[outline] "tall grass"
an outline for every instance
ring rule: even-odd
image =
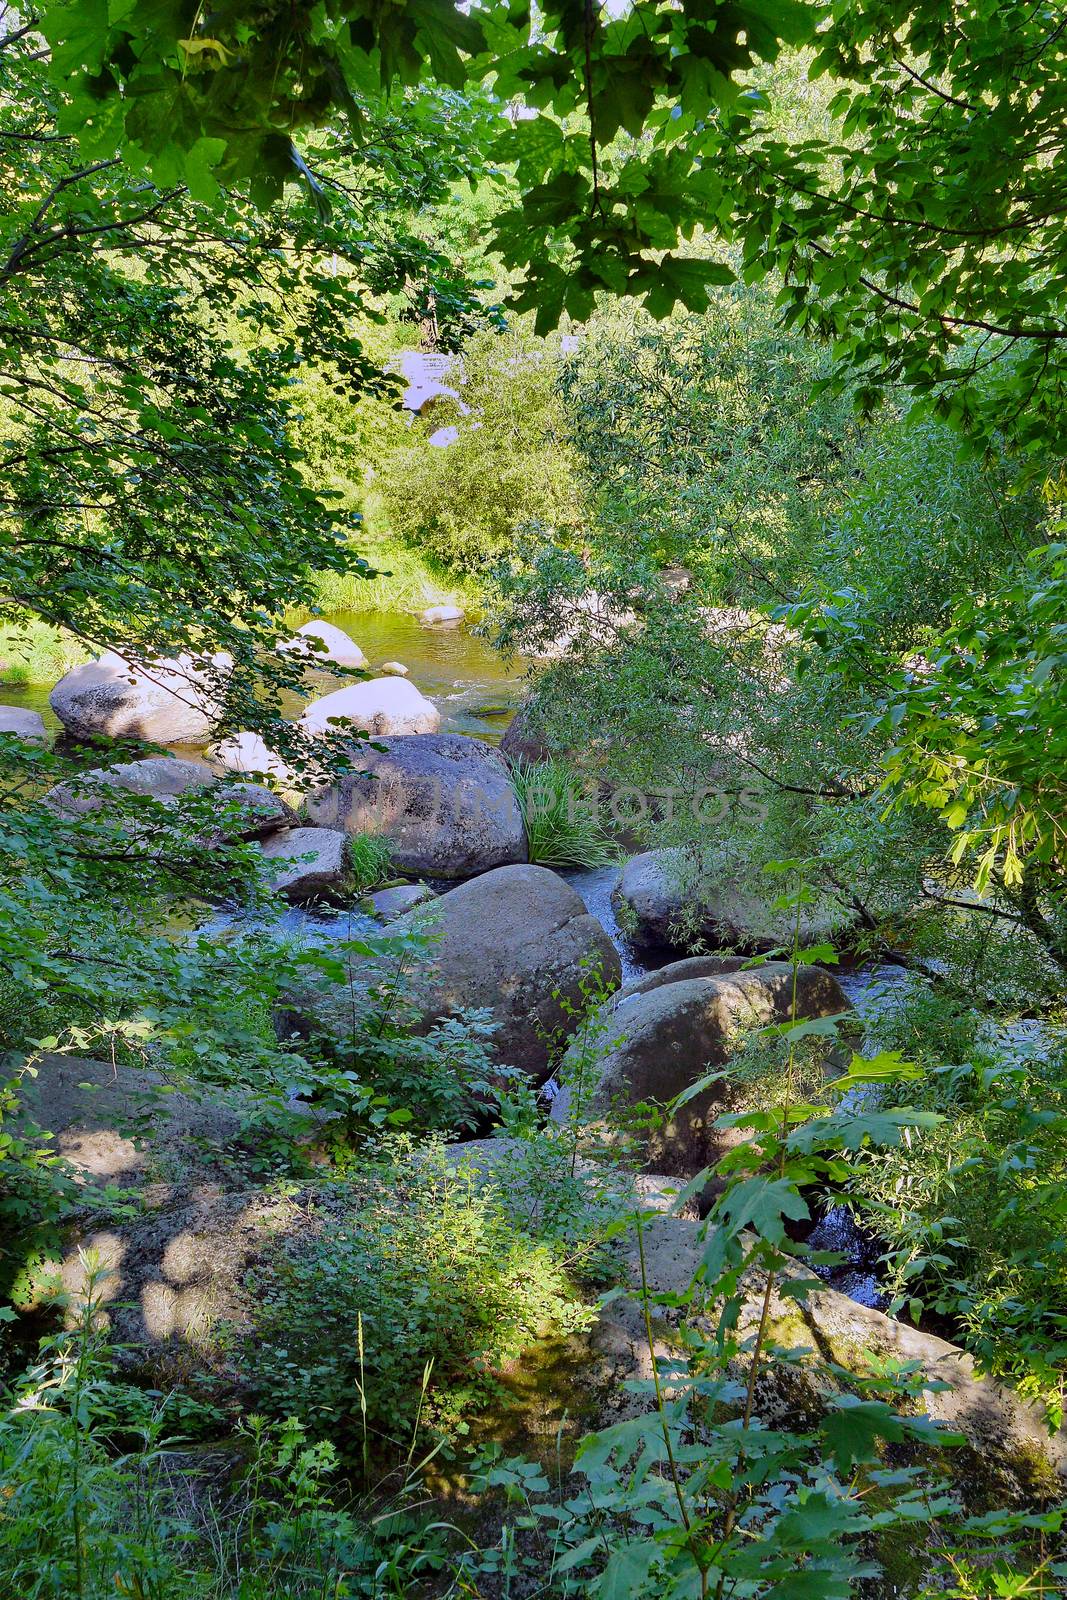
[[[53,684],[73,667],[87,660],[90,653],[80,641],[43,623],[33,622],[22,627],[0,626],[0,685]]]
[[[577,779],[565,764],[556,759],[537,764],[519,763],[513,773],[513,780],[528,839],[530,861],[547,866],[569,868],[593,868],[614,864],[618,853],[597,819],[595,804],[582,790]]]
[[[350,883],[354,892],[363,894],[378,887],[395,875],[389,840],[385,837],[368,834],[356,834],[347,839],[347,861]]]
[[[367,538],[356,541],[359,552],[381,575],[369,579],[326,572],[316,576],[316,600],[325,611],[418,611],[430,605],[450,603],[469,609],[478,602],[477,586],[471,578],[457,576],[405,546],[391,540]]]

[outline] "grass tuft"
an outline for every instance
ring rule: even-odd
[[[617,851],[599,823],[594,807],[569,768],[557,759],[537,764],[520,763],[513,772],[513,780],[526,829],[531,862],[553,867],[594,868],[613,864],[617,858]]]
[[[354,892],[361,894],[370,891],[395,876],[395,869],[392,862],[390,842],[385,837],[367,834],[357,834],[348,838],[347,845],[349,871]]]

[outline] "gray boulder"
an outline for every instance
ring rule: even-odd
[[[592,962],[599,965],[609,986],[617,985],[621,971],[618,955],[599,922],[587,913],[578,893],[553,872],[533,864],[497,868],[467,882],[397,920],[393,930],[431,933],[434,945],[411,972],[414,1027],[424,1030],[456,1009],[488,1008],[497,1027],[492,1048],[498,1062],[521,1069],[540,1083],[551,1073],[555,1051],[549,1040],[572,1033],[576,1021],[564,1008],[581,1004],[581,985]],[[347,1037],[351,1008],[346,985],[299,997],[295,1007],[311,1017],[327,1036]],[[391,977],[395,963],[379,975],[364,964],[353,963],[352,979],[366,986],[378,976]]]
[[[281,784],[287,784],[291,778],[290,770],[278,755],[270,750],[260,734],[245,730],[235,733],[210,748],[207,754],[211,762],[223,771],[240,774],[269,776]]]
[[[708,885],[701,877],[696,864],[683,850],[666,848],[637,855],[624,865],[614,897],[620,921],[637,944],[659,948],[690,948],[701,945],[759,951],[791,945],[795,929],[791,913],[775,912],[765,901],[728,884]],[[802,912],[799,935],[805,944],[832,938],[835,919],[833,908],[814,906]]]
[[[646,973],[631,980],[620,989],[615,997],[616,1008],[632,996],[644,994],[668,984],[694,978],[718,977],[735,973],[743,969],[751,958],[740,955],[713,955],[709,954],[686,958]]]
[[[605,1118],[615,1109],[652,1101],[665,1105],[709,1071],[729,1063],[740,1035],[749,1030],[791,1019],[793,1000],[793,968],[786,962],[769,962],[758,969],[668,981],[640,992],[632,989],[605,1018],[611,1030],[597,1080],[585,1100],[584,1115],[594,1120]],[[675,1112],[669,1122],[647,1134],[646,1161],[650,1170],[688,1177],[710,1163],[731,1141],[712,1126],[730,1104],[728,1084],[718,1081]],[[818,967],[801,967],[796,974],[796,1018],[817,1018],[848,1012],[849,1004],[833,976]],[[573,1090],[565,1086],[552,1103],[552,1117],[565,1121],[573,1106]]]
[[[20,1084],[17,1126],[30,1138],[33,1126],[47,1136],[46,1152],[61,1155],[74,1169],[102,1182],[133,1183],[156,1177],[181,1186],[185,1179],[201,1184],[226,1146],[244,1137],[251,1124],[288,1122],[294,1137],[309,1133],[323,1122],[323,1114],[312,1108],[266,1106],[261,1098],[242,1090],[187,1092],[177,1089],[161,1071],[126,1063],[47,1053],[36,1060],[34,1075],[26,1075]],[[207,1166],[200,1164],[198,1150]]]
[[[457,627],[462,623],[465,617],[465,613],[462,608],[451,604],[438,604],[426,608],[419,614],[419,620],[423,625],[436,626]]]
[[[212,789],[212,810],[218,819],[217,827],[208,827],[202,841],[209,845],[222,843],[227,839],[257,839],[291,826],[296,815],[281,796],[262,785],[248,782],[221,783],[216,773],[203,762],[170,757],[155,757],[88,771],[79,780],[67,780],[51,789],[42,802],[59,816],[70,818],[107,811],[115,791],[144,796],[169,807],[180,795]]]
[[[232,782],[218,785],[213,797],[219,810],[222,835],[244,839],[262,839],[281,830],[288,830],[297,819],[290,805],[277,793],[263,785],[249,782]]]
[[[457,879],[527,859],[527,844],[521,811],[506,768],[497,751],[478,740],[451,734],[417,734],[389,741],[382,750],[368,748],[360,753],[361,772],[348,774],[309,795],[305,805],[307,818],[318,826],[387,837],[398,872]]]
[[[279,651],[306,660],[309,665],[335,665],[357,668],[368,666],[367,659],[360,647],[344,631],[329,623],[318,619],[313,619],[297,629],[295,636],[279,645]]]
[[[43,719],[39,713],[27,708],[5,705],[0,705],[0,736],[8,735],[13,736],[24,742],[35,743],[47,743],[47,732]]]
[[[349,685],[311,703],[300,718],[300,724],[306,733],[317,736],[333,731],[342,731],[337,723],[342,719],[351,724],[351,733],[365,732],[373,736],[411,735],[437,732],[441,719],[437,708],[403,677],[389,676]]]
[[[760,1400],[786,1421],[822,1408],[828,1398],[848,1389],[842,1372],[868,1378],[883,1375],[886,1361],[912,1363],[935,1386],[909,1407],[964,1435],[967,1447],[945,1453],[945,1462],[966,1502],[974,1494],[979,1509],[991,1490],[998,1504],[1060,1495],[1067,1475],[1067,1429],[1050,1434],[1040,1406],[1023,1399],[1011,1387],[979,1376],[971,1357],[955,1344],[904,1324],[829,1288],[813,1291],[802,1301],[775,1288],[768,1305],[768,1342],[806,1354],[787,1369],[767,1369]],[[650,1382],[635,1394],[631,1382],[651,1379],[652,1367],[644,1317],[637,1290],[643,1275],[653,1295],[685,1294],[701,1261],[703,1230],[701,1223],[672,1215],[645,1219],[640,1251],[632,1229],[621,1249],[620,1272],[630,1292],[613,1300],[594,1330],[583,1382],[601,1396],[596,1426],[609,1426],[648,1407]],[[685,1318],[708,1336],[714,1327],[714,1315],[697,1304],[694,1310],[676,1311],[657,1306],[654,1346],[657,1362],[677,1360],[677,1324]],[[762,1317],[765,1278],[756,1272],[746,1279],[738,1335],[752,1338]]]
[[[365,910],[382,922],[391,922],[418,906],[436,898],[436,892],[426,883],[396,884],[377,891],[365,897],[360,903],[360,909]]]
[[[297,904],[315,900],[342,900],[347,884],[346,841],[343,835],[334,830],[319,828],[295,827],[264,840],[261,849],[273,887],[287,899]]]
[[[534,707],[528,703],[519,707],[504,733],[499,748],[512,764],[537,764],[548,760],[553,753],[542,730],[539,717]]]
[[[185,793],[210,787],[217,782],[216,774],[204,762],[168,757],[152,757],[141,760],[88,771],[80,779],[67,781],[53,787],[44,798],[44,803],[60,815],[73,816],[94,813],[108,806],[110,791],[119,790],[148,797],[165,802]]]
[[[232,670],[232,659],[224,653],[203,661],[184,655],[135,666],[114,651],[106,651],[102,656],[67,673],[52,690],[49,703],[69,735],[76,737],[134,738],[162,744],[206,744],[220,712],[218,697],[220,678]]]

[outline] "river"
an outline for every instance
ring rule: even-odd
[[[502,658],[487,640],[466,628],[429,628],[407,613],[337,613],[325,617],[357,642],[374,669],[387,662],[402,662],[409,670],[410,681],[439,707],[443,729],[498,744],[526,690],[526,663]],[[859,1232],[846,1209],[832,1206],[822,1216],[811,1239],[818,1248],[838,1250],[846,1259],[841,1266],[821,1269],[828,1282],[866,1305],[884,1304],[879,1288],[876,1244]],[[615,867],[562,872],[580,894],[587,910],[599,920],[619,952],[624,983],[676,958],[678,953],[650,954],[631,945],[617,922],[611,895],[619,874]],[[295,907],[285,913],[280,924],[288,933],[322,939],[357,936],[373,931],[378,925],[358,911],[321,912]],[[60,726],[47,701],[51,684],[26,686],[0,685],[0,700],[39,711],[53,731]],[[845,976],[845,990],[861,1015],[883,979],[893,980],[893,970],[872,968]],[[283,711],[295,719],[307,701],[336,687],[337,679],[311,669],[304,699],[293,696]],[[199,924],[200,933],[239,929],[245,919],[223,909]]]
[[[358,643],[373,667],[397,660],[409,668],[410,681],[440,708],[443,730],[471,735],[498,744],[510,718],[523,696],[526,664],[520,660],[505,661],[487,640],[466,628],[422,627],[415,616],[403,613],[339,613],[330,614],[324,619],[343,630]],[[53,684],[19,685],[0,683],[0,702],[40,711],[48,728],[57,732],[61,727],[47,700]],[[308,693],[302,701],[294,694],[283,707],[286,715],[296,717],[307,701],[338,687],[338,679],[314,670],[308,672]]]

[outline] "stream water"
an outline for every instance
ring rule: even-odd
[[[415,617],[402,613],[331,613],[326,619],[357,641],[373,668],[397,660],[409,668],[410,681],[440,708],[443,731],[469,734],[497,744],[524,693],[525,664],[520,660],[505,661],[486,640],[465,628],[430,628],[421,626]],[[56,732],[61,727],[47,701],[52,684],[13,685],[0,682],[0,702],[41,712],[47,727]],[[297,716],[306,702],[338,687],[338,680],[311,669],[307,675],[307,692],[302,700],[293,695],[283,709],[287,716]]]
[[[806,1241],[814,1251],[834,1251],[842,1260],[812,1268],[829,1285],[862,1304],[882,1310],[888,1301],[882,1289],[879,1262],[881,1246],[877,1238],[859,1226],[847,1206],[833,1205],[824,1207]],[[620,955],[623,984],[679,958],[677,952],[650,952],[633,946],[619,926],[611,897],[619,876],[617,867],[561,873],[577,889],[588,911],[600,921]],[[907,982],[907,975],[894,967],[874,965],[837,974],[847,998],[864,1024],[870,1024],[892,990]]]
[[[374,669],[386,662],[400,662],[409,668],[410,681],[440,708],[443,729],[498,744],[525,691],[525,667],[521,661],[504,661],[488,642],[466,629],[425,628],[411,615],[399,613],[335,613],[326,618],[357,641]],[[828,1282],[866,1305],[883,1305],[877,1270],[877,1244],[859,1229],[846,1209],[837,1205],[824,1211],[810,1239],[814,1247],[840,1252],[843,1264],[819,1269]],[[619,926],[611,898],[619,872],[609,867],[561,873],[577,889],[588,911],[600,921],[619,953],[624,983],[676,958],[676,952],[653,954],[633,947]],[[369,933],[379,926],[359,911],[320,912],[294,907],[283,916],[280,926],[288,934],[326,941]],[[862,1017],[883,984],[896,982],[893,969],[871,968],[841,976],[848,997]],[[47,701],[51,685],[0,685],[0,701],[40,711],[51,729],[60,727]],[[283,707],[285,714],[296,717],[307,701],[336,688],[336,679],[312,670],[308,674],[306,697]],[[220,910],[198,926],[201,933],[239,929],[244,919],[230,910]]]

